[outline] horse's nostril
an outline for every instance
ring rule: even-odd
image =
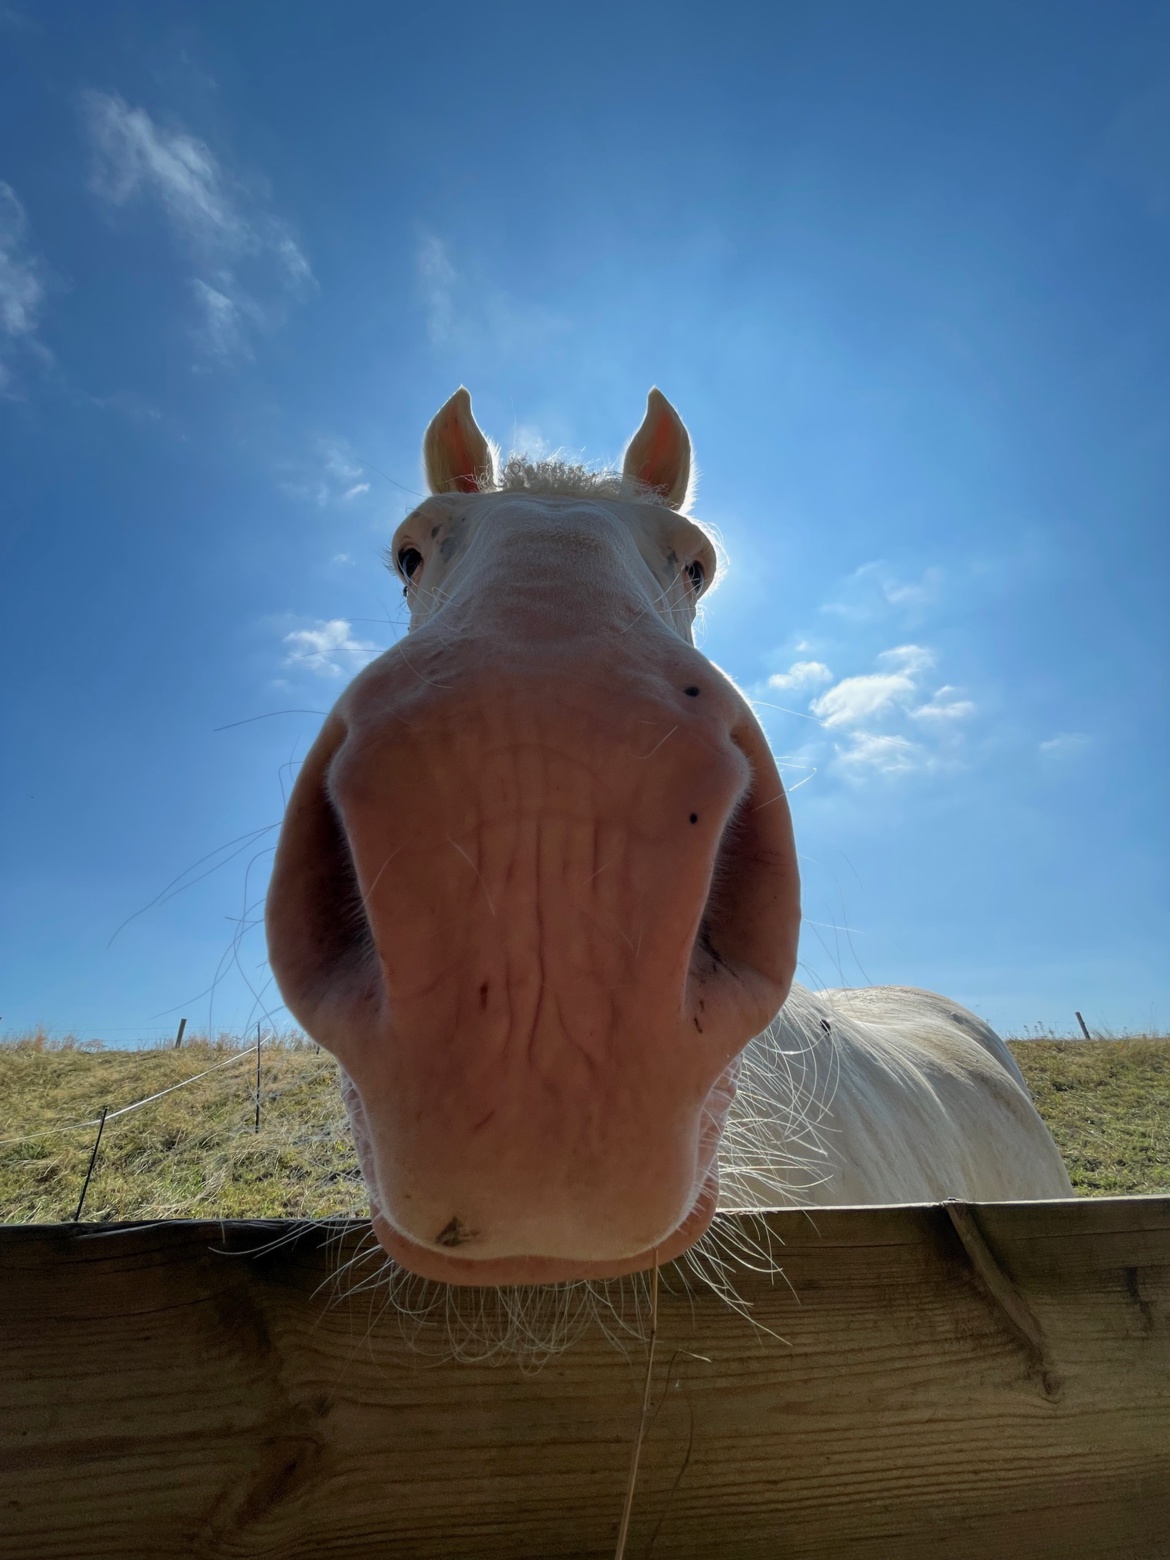
[[[331,799],[326,792],[321,799],[328,845],[320,865],[322,880],[314,904],[323,956],[335,964],[362,962],[373,952],[373,938],[353,858],[343,826]]]
[[[315,778],[294,794],[274,865],[267,912],[269,946],[273,969],[292,1008],[302,1022],[309,1022],[312,1011],[326,994],[370,966],[374,944],[349,843],[326,782],[327,765],[322,763]]]

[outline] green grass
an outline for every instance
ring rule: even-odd
[[[107,1123],[82,1216],[87,1220],[177,1217],[326,1217],[366,1213],[364,1192],[340,1097],[336,1062],[310,1042],[294,1037],[263,1045],[260,1132],[255,1131],[255,1054],[233,1039],[191,1039],[180,1050],[102,1051],[36,1036],[0,1046],[0,1222],[51,1222],[74,1217],[97,1127],[64,1130],[213,1069],[206,1077]],[[1012,1042],[1013,1051],[1063,1154],[1078,1192],[1093,1195],[1170,1191],[1170,1038],[1086,1042],[1030,1039]]]

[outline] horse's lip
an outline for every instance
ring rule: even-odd
[[[379,1211],[372,1214],[372,1226],[383,1249],[403,1268],[423,1279],[460,1286],[496,1287],[546,1285],[617,1278],[651,1269],[681,1256],[705,1234],[716,1212],[719,1182],[717,1161],[713,1161],[690,1213],[669,1237],[655,1246],[621,1259],[595,1261],[529,1256],[520,1256],[481,1260],[453,1255],[423,1246],[400,1234]]]

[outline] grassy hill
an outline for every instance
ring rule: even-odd
[[[34,1037],[0,1046],[0,1222],[47,1222],[73,1218],[96,1135],[94,1120],[105,1106],[110,1111],[84,1209],[86,1220],[174,1217],[322,1217],[365,1214],[364,1192],[339,1095],[336,1062],[310,1042],[293,1038],[263,1045],[260,1131],[255,1131],[255,1052],[233,1039],[192,1039],[179,1050],[104,1051]],[[1011,1046],[1081,1194],[1170,1193],[1170,1037],[1103,1041],[1021,1040]],[[161,1097],[119,1116],[113,1112],[158,1093]]]

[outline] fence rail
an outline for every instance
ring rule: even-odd
[[[0,1233],[0,1553],[15,1560],[164,1560],[173,1557],[477,1558],[612,1556],[642,1399],[644,1353],[635,1341],[624,1354],[594,1330],[536,1372],[515,1365],[440,1363],[413,1348],[377,1289],[332,1281],[359,1250],[368,1226],[172,1222],[134,1226],[5,1227]],[[662,1560],[779,1556],[863,1560],[1028,1556],[1030,1560],[1151,1560],[1170,1548],[1170,1198],[1123,1198],[1047,1203],[783,1211],[762,1219],[785,1275],[773,1282],[744,1263],[733,1275],[753,1322],[669,1268],[662,1274],[655,1376],[626,1556]],[[762,1228],[745,1217],[732,1223],[745,1238]]]

